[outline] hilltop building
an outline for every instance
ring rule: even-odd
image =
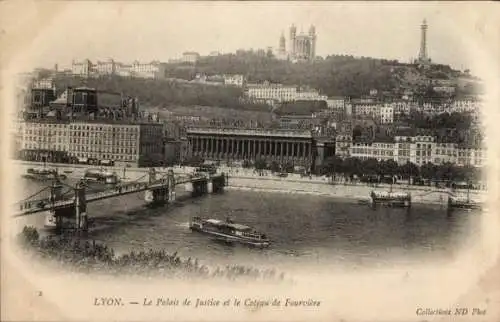
[[[86,78],[91,77],[108,76],[113,75],[125,77],[150,78],[165,78],[165,64],[158,61],[154,61],[147,63],[142,63],[138,61],[134,61],[132,64],[128,64],[117,62],[112,59],[109,59],[105,61],[98,61],[94,63],[88,59],[86,59],[80,62],[73,60],[72,63],[72,74]]]
[[[304,61],[310,61],[314,60],[316,52],[316,45],[317,37],[316,33],[315,26],[311,26],[307,34],[302,32],[298,34],[295,25],[292,25],[289,30],[289,51],[286,50],[286,40],[283,32],[279,40],[279,48],[276,56],[280,59],[288,59],[295,62]]]

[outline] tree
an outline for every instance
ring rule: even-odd
[[[281,168],[280,170],[280,166],[277,161],[272,161],[270,166],[270,170],[273,172],[280,172]]]
[[[370,159],[364,160],[362,162],[362,174],[370,175],[374,175],[379,174],[379,163],[377,159],[373,158],[368,158]]]
[[[404,178],[408,178],[408,179],[410,183],[411,178],[419,176],[419,168],[413,163],[409,161],[407,163],[399,167],[399,172]]]
[[[323,167],[324,169],[323,174],[331,174],[340,173],[344,172],[344,162],[339,156],[335,155],[330,157],[329,157],[324,160]]]
[[[258,158],[260,159],[255,160],[255,161],[254,165],[255,169],[260,170],[266,169],[267,167],[266,161],[262,159]]]

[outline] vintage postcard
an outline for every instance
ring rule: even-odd
[[[5,1],[0,3],[0,55],[2,123],[1,321],[465,321],[500,322],[499,210],[499,111],[500,41],[499,5],[486,2],[445,2],[159,1]]]

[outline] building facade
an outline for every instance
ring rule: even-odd
[[[162,136],[163,128],[161,123],[138,123],[103,121],[60,121],[48,119],[29,121],[24,122],[21,153],[25,159],[53,161],[72,158],[83,158],[99,160],[110,160],[118,164],[137,166],[159,165],[163,163],[162,144]]]
[[[86,58],[83,62],[72,61],[72,74],[80,76],[85,78],[92,77],[106,76],[115,75],[123,77],[154,78],[165,78],[165,64],[158,61],[154,61],[146,63],[142,63],[138,61],[135,61],[131,64],[126,64],[119,62],[117,62],[110,58],[104,61],[98,61],[95,63]]]
[[[200,56],[200,54],[196,52],[184,52],[182,55],[182,62],[186,63],[190,63],[194,64],[195,63],[199,60]]]
[[[335,155],[339,156],[341,158],[345,158],[350,157],[351,153],[351,147],[353,143],[352,135],[350,134],[340,133],[336,135],[335,140]]]
[[[392,124],[394,121],[394,108],[390,104],[386,104],[380,107],[380,116],[379,114],[381,124]]]
[[[224,84],[230,86],[243,87],[245,84],[245,78],[243,75],[239,75],[237,74],[235,75],[224,75]]]
[[[269,162],[274,161],[281,163],[289,162],[298,165],[309,167],[313,164],[314,154],[315,148],[311,131],[297,130],[268,130],[260,129],[248,130],[238,129],[198,128],[187,128],[187,138],[192,149],[192,154],[205,159],[234,161],[253,160],[263,159]]]
[[[394,160],[394,143],[378,142],[371,143],[354,143],[350,148],[350,156],[356,158],[363,160],[372,159],[370,158],[376,159],[379,161],[383,161]]]
[[[296,97],[297,93],[297,86],[287,86],[280,84],[271,84],[267,82],[263,84],[247,84],[246,95],[249,98],[259,100],[272,100],[280,102],[294,101]]]

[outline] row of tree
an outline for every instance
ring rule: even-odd
[[[318,174],[325,175],[341,174],[351,176],[355,175],[359,177],[364,176],[398,176],[402,178],[420,178],[439,181],[457,181],[478,182],[481,178],[481,169],[470,167],[459,167],[451,163],[437,165],[430,163],[426,163],[420,166],[410,162],[401,165],[393,160],[382,161],[372,158],[364,160],[357,158],[350,158],[342,159],[336,156],[334,156],[325,160],[322,166],[317,169]]]

